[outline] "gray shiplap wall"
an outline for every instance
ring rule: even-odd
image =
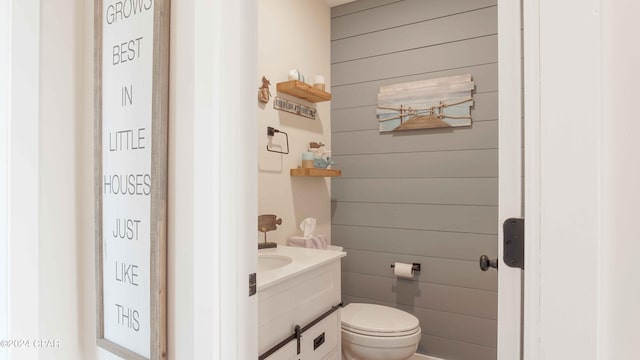
[[[450,360],[496,360],[497,275],[495,271],[480,272],[477,261],[481,254],[497,257],[498,145],[498,105],[497,14],[496,0],[361,0],[332,9],[332,136],[333,156],[344,176],[332,179],[332,242],[345,247],[348,254],[343,263],[343,298],[344,302],[367,302],[393,306],[410,312],[420,318],[423,334],[418,352]],[[379,134],[375,113],[378,89],[383,85],[467,73],[471,73],[476,83],[472,128],[426,130],[392,134]],[[395,262],[421,262],[422,271],[415,281],[396,280],[389,265]]]

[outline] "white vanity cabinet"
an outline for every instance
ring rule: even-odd
[[[259,251],[258,262],[264,259],[264,268],[272,267],[257,274],[258,305],[258,335],[259,353],[264,360],[341,360],[341,351],[340,310],[337,306],[341,300],[341,268],[340,259],[347,254],[341,251],[323,250],[279,246],[275,249],[264,249]],[[293,335],[296,325],[301,328],[300,344],[295,338],[284,346],[277,348],[278,344]],[[288,260],[274,264],[277,258]],[[267,357],[263,357],[273,349],[278,349]],[[297,353],[300,345],[300,354]]]

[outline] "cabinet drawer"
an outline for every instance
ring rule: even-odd
[[[301,354],[304,354],[304,360],[321,360],[325,359],[340,346],[340,317],[339,319],[340,310],[338,310],[311,328],[304,332],[301,343]]]

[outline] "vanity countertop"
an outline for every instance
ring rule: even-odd
[[[309,248],[293,247],[278,245],[277,248],[262,249],[258,251],[258,257],[266,255],[273,255],[291,258],[291,262],[281,267],[270,270],[257,272],[257,291],[263,290],[298,275],[319,267],[330,262],[338,260],[347,254],[343,251],[315,249]]]

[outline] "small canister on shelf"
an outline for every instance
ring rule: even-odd
[[[318,75],[317,74],[314,78],[314,80],[313,87],[314,87],[323,91],[325,90],[325,80],[324,76]]]
[[[308,152],[302,152],[302,168],[314,168],[314,161],[313,154],[314,153],[306,151]]]

